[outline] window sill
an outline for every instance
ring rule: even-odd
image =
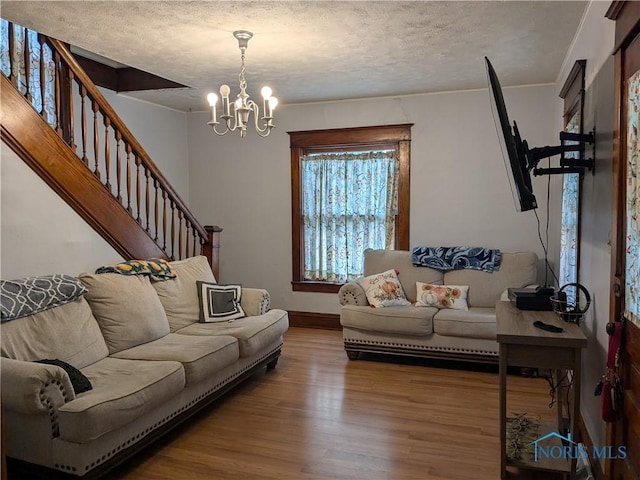
[[[315,281],[292,281],[292,290],[295,291],[309,292],[328,293],[337,293],[343,284],[325,282]]]

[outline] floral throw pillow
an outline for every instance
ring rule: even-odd
[[[372,275],[359,280],[358,282],[364,290],[369,304],[373,307],[400,306],[410,304],[405,295],[397,276],[397,271],[393,269],[381,273]]]
[[[417,294],[416,306],[428,306],[438,308],[446,308],[460,310],[468,310],[467,297],[469,286],[447,285],[438,285],[416,282]]]

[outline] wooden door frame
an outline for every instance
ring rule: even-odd
[[[627,130],[627,106],[625,90],[628,74],[625,70],[625,49],[640,33],[640,2],[613,1],[605,16],[616,22],[614,55],[615,59],[615,77],[614,81],[615,91],[615,110],[613,148],[613,192],[611,246],[611,270],[610,321],[619,321],[622,317],[622,310],[625,291],[625,260],[624,262],[626,224],[625,220],[626,186],[625,154]],[[622,445],[624,434],[621,421],[608,423],[606,436],[608,445]],[[616,472],[614,460],[609,458],[604,463],[606,479],[614,479]]]

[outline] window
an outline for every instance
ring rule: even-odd
[[[389,249],[409,249],[409,202],[410,124],[298,132],[290,132],[292,170],[292,209],[293,291],[337,292],[343,283],[362,275],[364,249],[368,248]]]
[[[558,277],[559,287],[564,285],[578,282],[579,258],[580,185],[581,174],[577,173],[572,173],[563,175],[560,256]],[[564,117],[565,131],[572,133],[583,133],[583,112],[585,60],[578,60],[574,66],[559,96],[564,99]],[[574,300],[576,288],[567,288],[565,291],[570,302]],[[579,152],[573,152],[565,155],[579,158]]]

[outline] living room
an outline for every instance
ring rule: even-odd
[[[301,323],[308,312],[335,320],[340,310],[337,294],[292,291],[290,131],[411,123],[411,186],[410,245],[480,245],[509,252],[534,251],[540,257],[538,283],[545,281],[544,251],[538,236],[538,225],[534,213],[515,211],[486,88],[291,104],[284,98],[276,110],[276,128],[266,140],[250,133],[243,140],[232,134],[221,137],[213,135],[207,123],[210,116],[203,99],[201,111],[178,111],[106,90],[102,91],[202,224],[215,224],[223,227],[220,260],[220,281],[269,290],[273,307],[300,313]],[[577,60],[586,59],[584,129],[596,128],[595,175],[585,174],[581,185],[580,282],[590,291],[593,301],[582,326],[589,343],[583,354],[581,416],[594,445],[607,445],[607,427],[600,417],[600,400],[592,394],[606,367],[608,340],[605,327],[610,318],[611,264],[610,237],[613,203],[614,61],[615,23],[605,17],[610,2],[576,2],[577,14],[562,48],[552,54],[560,60],[554,78],[542,84],[503,85],[509,113],[531,146],[558,144],[558,132],[563,129],[561,88]],[[2,279],[66,272],[73,275],[123,259],[26,166],[3,141],[2,148]],[[559,264],[562,176],[540,176],[533,179],[541,225],[548,225],[548,237],[542,232],[551,265]],[[263,54],[258,33],[248,47],[248,61]],[[478,56],[475,67],[484,75],[484,59]],[[542,62],[552,52],[539,52],[535,61]],[[421,49],[409,44],[418,63]],[[211,80],[213,89],[229,78]],[[229,50],[237,48],[229,34]],[[250,89],[258,88],[248,77]],[[30,27],[39,28],[36,17]],[[553,12],[552,2],[543,6]],[[500,64],[493,64],[500,75]]]

